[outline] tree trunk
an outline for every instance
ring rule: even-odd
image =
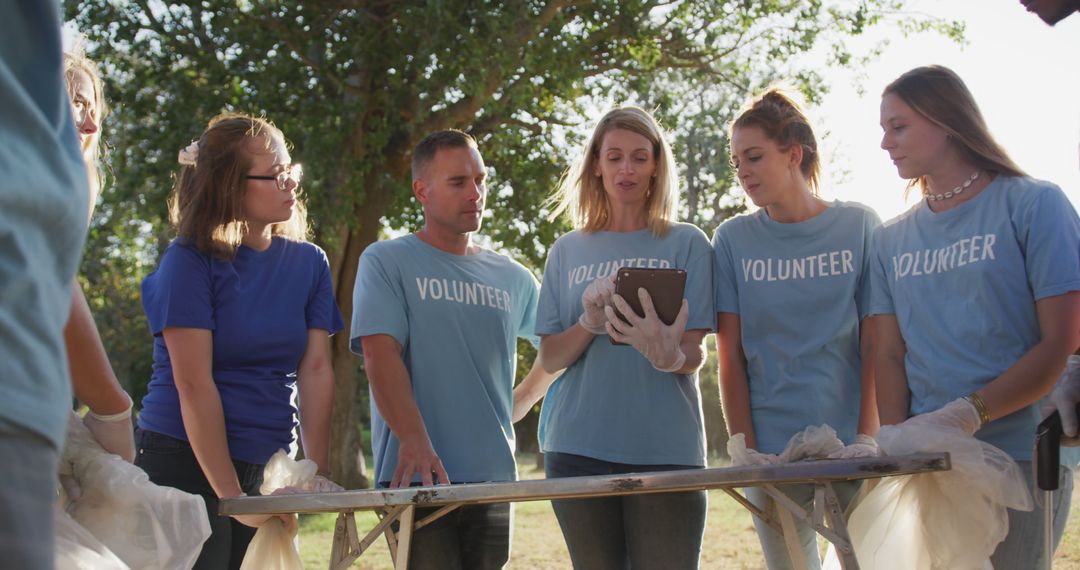
[[[359,258],[365,248],[379,239],[380,221],[393,196],[391,191],[375,189],[373,176],[369,176],[368,193],[354,212],[358,221],[352,230],[343,230],[338,251],[329,255],[335,282],[335,296],[345,322],[345,329],[332,338],[332,360],[336,382],[333,414],[331,422],[330,461],[333,479],[348,489],[366,488],[372,485],[367,473],[361,437],[360,414],[358,410],[358,389],[367,390],[367,385],[360,370],[361,358],[350,351],[350,325],[353,308],[353,288]]]

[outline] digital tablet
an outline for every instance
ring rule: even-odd
[[[682,269],[621,268],[617,271],[615,283],[615,293],[619,294],[639,317],[644,317],[644,313],[638,293],[638,288],[644,288],[649,294],[660,320],[670,326],[675,320],[682,306],[687,272]],[[612,338],[612,344],[625,344],[616,341]]]

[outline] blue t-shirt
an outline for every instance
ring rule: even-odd
[[[705,439],[697,374],[685,375],[657,371],[637,350],[629,346],[612,344],[607,334],[595,337],[587,349],[550,387],[544,400],[539,429],[541,451],[576,454],[611,462],[631,464],[705,466]],[[559,238],[550,250],[543,279],[536,329],[537,335],[557,334],[576,324],[582,312],[581,296],[593,279],[609,276],[620,268],[629,267],[686,269],[687,275],[685,293],[690,313],[686,329],[714,330],[712,253],[707,237],[696,226],[676,223],[664,237],[656,238],[648,229],[632,232],[592,232],[574,231]]]
[[[501,254],[484,249],[473,255],[456,255],[439,250],[413,234],[369,245],[360,258],[355,285],[350,347],[355,353],[362,354],[361,337],[379,334],[392,336],[402,347],[402,358],[410,376],[413,395],[434,448],[453,483],[515,480],[517,475],[514,458],[515,438],[511,420],[512,392],[516,367],[516,338],[523,337],[537,343],[533,334],[538,286],[535,278],[525,267]],[[377,483],[389,483],[398,464],[399,441],[382,418],[372,394],[372,443]]]
[[[978,195],[953,209],[938,213],[931,212],[925,200],[881,227],[875,237],[870,314],[894,314],[906,345],[905,365],[912,415],[933,411],[992,382],[1038,342],[1041,336],[1034,302],[1080,289],[1080,222],[1074,209],[1060,189],[1052,184],[1024,177],[999,176]],[[998,447],[1018,460],[1030,460],[1035,428],[1040,418],[1034,405],[987,424],[975,436]]]
[[[0,433],[19,432],[37,434],[59,449],[65,435],[70,406],[71,390],[62,332],[69,314],[73,282],[86,234],[88,187],[62,71],[59,3],[39,0],[4,0],[0,5],[3,38],[0,42],[0,205],[0,361],[4,367],[0,405]]]
[[[149,275],[142,284],[143,305],[154,340],[154,369],[138,421],[140,428],[187,441],[169,355],[161,332],[167,327],[209,329],[213,335],[212,358],[213,379],[221,398],[231,458],[262,465],[279,449],[295,452],[296,400],[298,366],[306,350],[309,329],[321,329],[333,334],[345,326],[334,298],[331,277],[325,253],[313,244],[274,237],[270,247],[262,252],[240,245],[233,260],[225,261],[203,254],[184,240],[175,240],[163,254],[157,271]]]
[[[833,202],[819,215],[799,223],[780,223],[770,218],[764,209],[728,220],[716,230],[713,241],[716,258],[716,311],[740,315],[742,349],[745,354],[751,417],[758,450],[767,453],[781,453],[791,436],[811,425],[829,424],[845,443],[851,443],[856,435],[860,410],[861,379],[859,341],[860,322],[868,310],[870,246],[873,233],[881,221],[872,210],[855,202]]]

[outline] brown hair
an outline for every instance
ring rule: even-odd
[[[639,107],[627,106],[612,109],[598,122],[586,143],[581,156],[564,174],[555,193],[547,200],[546,205],[554,204],[555,208],[549,217],[552,221],[565,212],[569,214],[574,227],[587,232],[603,231],[610,221],[611,208],[600,177],[593,174],[604,138],[611,130],[622,129],[642,135],[652,143],[656,169],[651,188],[645,203],[647,225],[654,236],[661,237],[667,233],[675,219],[678,196],[677,189],[677,172],[672,153],[660,125],[652,115]]]
[[[423,171],[434,158],[438,150],[444,148],[478,148],[476,141],[471,135],[456,129],[447,129],[434,132],[426,136],[417,144],[412,153],[411,166],[412,178],[416,180],[421,178]]]
[[[809,121],[801,107],[794,97],[781,88],[773,87],[749,103],[732,123],[730,129],[732,135],[736,129],[752,126],[760,128],[769,139],[776,142],[779,147],[785,150],[794,145],[801,145],[803,152],[800,169],[814,195],[818,193],[821,168],[816,139]]]
[[[183,165],[177,178],[169,204],[170,218],[180,237],[189,240],[201,253],[224,259],[231,259],[241,243],[247,228],[243,215],[243,200],[252,153],[270,148],[275,137],[285,142],[282,132],[267,120],[244,114],[227,112],[214,117],[197,142],[197,156],[194,165]],[[298,199],[292,216],[288,221],[272,225],[272,234],[296,241],[306,240],[308,233],[305,208],[302,200]]]
[[[989,172],[1014,176],[1026,176],[1023,172],[993,138],[971,93],[957,74],[944,66],[932,65],[913,69],[903,74],[884,89],[882,97],[890,93],[896,95],[916,112],[945,131],[962,156],[974,166]],[[909,181],[908,188],[918,186],[924,195],[929,191],[924,176]]]
[[[103,161],[106,151],[101,136],[101,126],[108,113],[108,109],[103,94],[103,80],[99,69],[95,62],[86,57],[81,44],[77,44],[72,50],[63,54],[63,66],[66,86],[68,91],[69,99],[73,101],[75,96],[74,88],[75,76],[80,71],[86,74],[92,85],[95,101],[93,117],[99,128],[90,138],[90,143],[86,149],[80,148],[88,174],[91,193],[91,210],[94,204],[94,199],[100,192],[104,183],[105,175]]]

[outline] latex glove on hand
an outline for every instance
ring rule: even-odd
[[[674,372],[682,368],[687,358],[681,348],[682,337],[688,320],[688,302],[684,298],[679,314],[671,325],[664,324],[656,312],[649,293],[643,288],[639,288],[638,293],[645,316],[640,318],[619,294],[613,295],[612,299],[614,306],[606,308],[608,334],[615,340],[631,345],[643,355],[655,369],[664,372]]]
[[[579,317],[578,323],[587,331],[595,335],[607,334],[605,326],[607,319],[605,315],[605,308],[611,303],[611,299],[615,289],[615,272],[608,276],[595,279],[586,288],[582,295],[583,314]]]
[[[981,427],[981,423],[978,411],[972,403],[965,398],[959,398],[950,402],[938,410],[917,415],[905,421],[904,424],[957,429],[961,430],[968,435],[972,435]]]
[[[131,421],[132,403],[130,396],[124,394],[128,399],[127,409],[119,413],[108,415],[99,415],[91,410],[82,419],[83,423],[103,449],[107,452],[118,455],[127,462],[133,463],[135,456],[134,431]]]
[[[1057,383],[1047,398],[1043,400],[1041,407],[1041,419],[1045,419],[1055,411],[1059,412],[1064,435],[1070,438],[1075,438],[1078,434],[1078,421],[1075,407],[1080,400],[1080,355],[1069,355],[1066,366]]]
[[[827,456],[831,459],[850,459],[868,457],[879,457],[884,455],[874,438],[866,434],[859,433],[856,437],[855,442]]]
[[[316,475],[305,487],[309,487],[309,492],[316,493],[341,492],[345,490],[344,488],[326,477],[320,475]]]
[[[727,444],[727,450],[733,466],[770,465],[779,464],[779,457],[774,454],[761,453],[753,449],[747,448],[745,444],[745,434],[739,433],[730,437]]]

